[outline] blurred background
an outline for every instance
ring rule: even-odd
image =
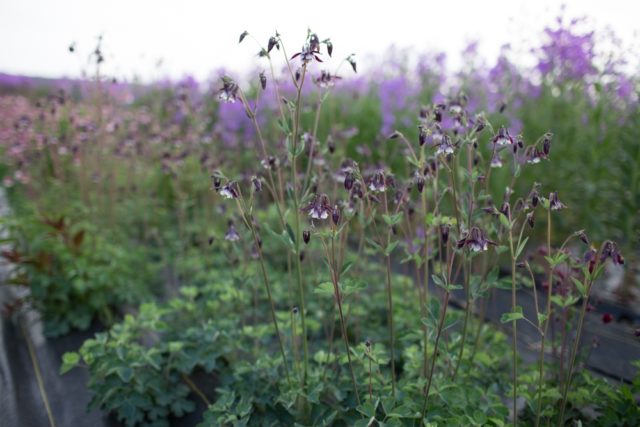
[[[238,49],[237,36],[246,29],[261,39],[266,39],[276,30],[287,36],[302,34],[310,27],[320,35],[331,35],[337,56],[357,53],[361,71],[365,73],[387,54],[390,46],[411,49],[412,53],[443,52],[447,54],[449,67],[459,68],[463,62],[460,54],[471,41],[478,41],[477,53],[491,63],[499,56],[504,45],[511,45],[517,62],[529,66],[535,59],[530,50],[540,38],[542,29],[553,23],[560,13],[570,18],[587,17],[581,27],[595,32],[599,50],[607,49],[614,40],[608,34],[615,31],[615,45],[623,54],[637,52],[639,46],[637,17],[640,7],[634,2],[619,0],[606,1],[586,0],[565,1],[543,0],[533,2],[503,0],[430,2],[420,3],[402,0],[391,2],[350,2],[331,0],[303,5],[295,0],[217,2],[197,0],[184,2],[143,0],[135,1],[116,0],[107,2],[75,0],[4,0],[2,6],[0,71],[12,74],[46,77],[79,77],[87,68],[87,57],[94,48],[97,35],[103,35],[104,72],[121,80],[140,79],[147,82],[167,78],[177,79],[189,75],[201,80],[210,77],[213,71],[221,67],[237,70],[246,70],[257,62],[247,49]],[[78,55],[67,55],[67,47],[74,45]],[[630,55],[630,66],[637,66],[637,55]]]

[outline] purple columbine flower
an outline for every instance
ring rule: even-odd
[[[375,192],[385,192],[387,187],[386,188],[386,183],[385,176],[384,172],[380,170],[375,173],[368,181],[368,187],[370,191]]]
[[[312,201],[308,205],[300,210],[307,212],[311,218],[316,219],[325,220],[331,215],[333,210],[326,194],[319,195],[315,195]]]
[[[240,240],[240,236],[237,231],[232,221],[229,221],[228,229],[225,235],[225,240],[233,242],[236,241]]]
[[[266,158],[260,161],[263,168],[268,170],[272,170],[276,169],[279,165],[279,160],[274,156],[270,155]]]
[[[558,198],[557,192],[551,192],[549,196],[549,205],[551,210],[560,210],[566,208],[566,204],[565,206]]]
[[[472,227],[471,231],[462,235],[464,237],[457,242],[457,246],[459,249],[465,247],[469,248],[472,252],[479,252],[488,250],[488,244],[495,245],[496,243],[492,241],[487,239],[483,231],[476,227]]]
[[[330,74],[328,71],[322,70],[320,75],[314,79],[315,84],[322,88],[326,88],[333,87],[337,81],[341,79],[341,77],[334,75]]]
[[[239,87],[231,78],[227,77],[223,77],[223,87],[219,90],[218,99],[221,101],[229,103],[235,103],[238,98]]]
[[[503,165],[502,159],[499,153],[495,152],[494,153],[491,160],[490,165],[491,168],[501,168]]]
[[[607,258],[611,258],[614,264],[619,265],[624,265],[624,258],[621,254],[616,243],[611,241],[606,241],[603,245],[600,258],[601,263],[607,259]]]
[[[512,145],[514,144],[514,140],[513,138],[505,127],[501,127],[498,132],[494,137],[492,140],[493,143],[498,146],[503,146]]]
[[[232,181],[220,188],[219,193],[219,194],[225,198],[230,199],[237,199],[239,195],[239,194],[236,181]]]
[[[449,136],[445,135],[443,135],[441,142],[437,144],[436,155],[442,154],[446,155],[453,154],[454,152],[454,146],[451,142],[451,140]]]

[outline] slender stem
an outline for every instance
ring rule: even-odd
[[[535,426],[538,427],[540,423],[541,412],[542,408],[542,393],[545,356],[545,343],[551,316],[551,298],[553,274],[553,267],[550,262],[548,271],[547,292],[546,318],[544,324],[540,349],[539,362],[538,397]],[[551,258],[551,210],[547,208],[547,256]]]
[[[588,283],[586,287],[582,305],[575,339],[572,348],[570,358],[570,362],[562,396],[561,410],[558,425],[560,427],[564,424],[564,417],[567,401],[568,391],[572,380],[575,361],[581,338],[582,330],[584,323],[585,314],[587,310],[590,291],[594,274],[589,275]],[[600,253],[598,253],[597,260],[600,258]],[[596,266],[597,268],[597,261]]]
[[[360,405],[360,401],[355,374],[350,353],[350,348],[347,333],[345,320],[342,305],[342,297],[339,285],[339,278],[335,263],[335,254],[334,243],[336,231],[334,226],[332,240],[331,251],[330,253],[323,239],[322,241],[330,268],[332,281],[334,289],[334,295],[339,314],[342,334],[349,365],[352,383],[358,405]]]
[[[513,377],[513,421],[514,427],[517,426],[518,415],[517,412],[517,319],[512,320],[512,343],[513,369],[512,373]],[[512,301],[512,312],[516,312],[516,255],[514,250],[513,233],[513,225],[511,222],[511,215],[509,215],[509,240],[511,259],[511,263]]]
[[[39,390],[44,404],[48,419],[50,427],[56,427],[55,421],[50,405],[44,384],[43,378],[40,369],[32,342],[28,334],[26,327],[24,326],[24,322],[21,322],[21,328],[23,336],[27,344],[28,349],[34,370]]]
[[[272,319],[278,339],[279,346],[288,383],[291,387],[291,381],[283,343],[278,324],[275,309],[275,304],[272,297],[271,288],[266,270],[264,257],[258,236],[254,226],[250,218],[247,217],[239,199],[236,199],[242,217],[246,225],[251,231],[253,238],[255,247],[256,247],[259,257],[260,269],[267,294],[269,302]]]
[[[391,367],[392,391],[392,395],[395,399],[396,392],[395,361],[395,342],[394,327],[393,304],[392,288],[391,267],[391,259],[390,254],[385,254],[386,266],[387,292],[388,314],[388,321],[390,345]],[[389,212],[386,191],[383,196],[385,213],[388,215]],[[391,229],[387,233],[386,245],[389,245],[391,238]]]
[[[472,262],[470,256],[464,268],[465,272],[464,276],[465,278],[465,283],[464,283],[466,302],[465,309],[465,313],[463,323],[462,335],[462,339],[458,357],[454,371],[452,376],[452,380],[455,380],[459,368],[462,360],[465,347],[467,333],[468,321],[470,316],[471,306],[470,291],[469,287],[470,285],[469,280],[471,265]]]
[[[181,377],[182,379],[193,392],[208,406],[212,405],[206,396],[202,391],[186,374],[182,374]]]
[[[295,153],[297,150],[298,138],[300,123],[301,99],[301,94],[302,88],[306,74],[306,63],[303,67],[300,83],[297,87],[297,95],[292,139],[293,151],[294,153],[291,160],[292,164],[292,171],[293,193],[295,237],[295,264],[297,276],[301,322],[304,360],[303,385],[305,384],[308,372],[309,361],[308,346],[308,340],[306,324],[306,318],[304,288],[300,256],[301,225],[300,220],[298,193],[297,163]]]

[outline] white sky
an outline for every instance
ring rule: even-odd
[[[246,29],[265,43],[276,28],[287,42],[289,52],[299,47],[309,26],[322,38],[330,37],[335,45],[334,56],[343,57],[350,53],[357,53],[359,68],[365,72],[372,53],[380,57],[388,46],[415,47],[417,51],[440,50],[448,52],[454,66],[461,50],[471,40],[480,39],[480,53],[491,61],[505,42],[524,49],[537,39],[545,24],[552,22],[560,10],[560,2],[552,0],[436,0],[351,1],[319,0],[206,1],[122,0],[0,0],[0,72],[49,77],[78,77],[86,66],[88,54],[95,45],[96,35],[104,33],[105,71],[120,78],[130,79],[135,75],[147,80],[165,77],[178,78],[189,73],[202,80],[218,67],[241,71],[254,63],[257,50],[248,40],[238,47],[238,35]],[[640,30],[640,2],[633,0],[566,0],[567,17],[587,15],[595,29],[612,28],[627,46],[637,46]],[[77,54],[70,55],[66,49],[73,41],[77,44]]]

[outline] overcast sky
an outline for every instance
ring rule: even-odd
[[[504,43],[523,48],[538,38],[545,24],[551,23],[560,10],[560,2],[552,0],[499,0],[467,1],[445,0],[341,1],[329,0],[198,1],[128,0],[0,0],[0,72],[49,77],[78,77],[86,67],[88,54],[94,46],[97,34],[104,34],[105,69],[109,74],[128,79],[137,76],[149,80],[165,77],[179,78],[188,74],[204,80],[214,70],[222,66],[242,71],[253,63],[257,49],[248,43],[238,46],[238,35],[246,29],[265,43],[276,28],[292,50],[299,47],[309,26],[322,38],[331,37],[335,47],[335,56],[357,53],[360,68],[365,71],[372,54],[380,57],[388,46],[415,47],[417,51],[440,50],[450,54],[454,67],[459,53],[470,40],[480,40],[480,53],[489,59],[495,58]],[[587,15],[592,26],[602,32],[608,27],[613,29],[626,45],[637,46],[640,30],[640,2],[633,0],[567,0],[566,15],[571,17]],[[70,43],[75,43],[77,50],[73,56],[67,50]]]

